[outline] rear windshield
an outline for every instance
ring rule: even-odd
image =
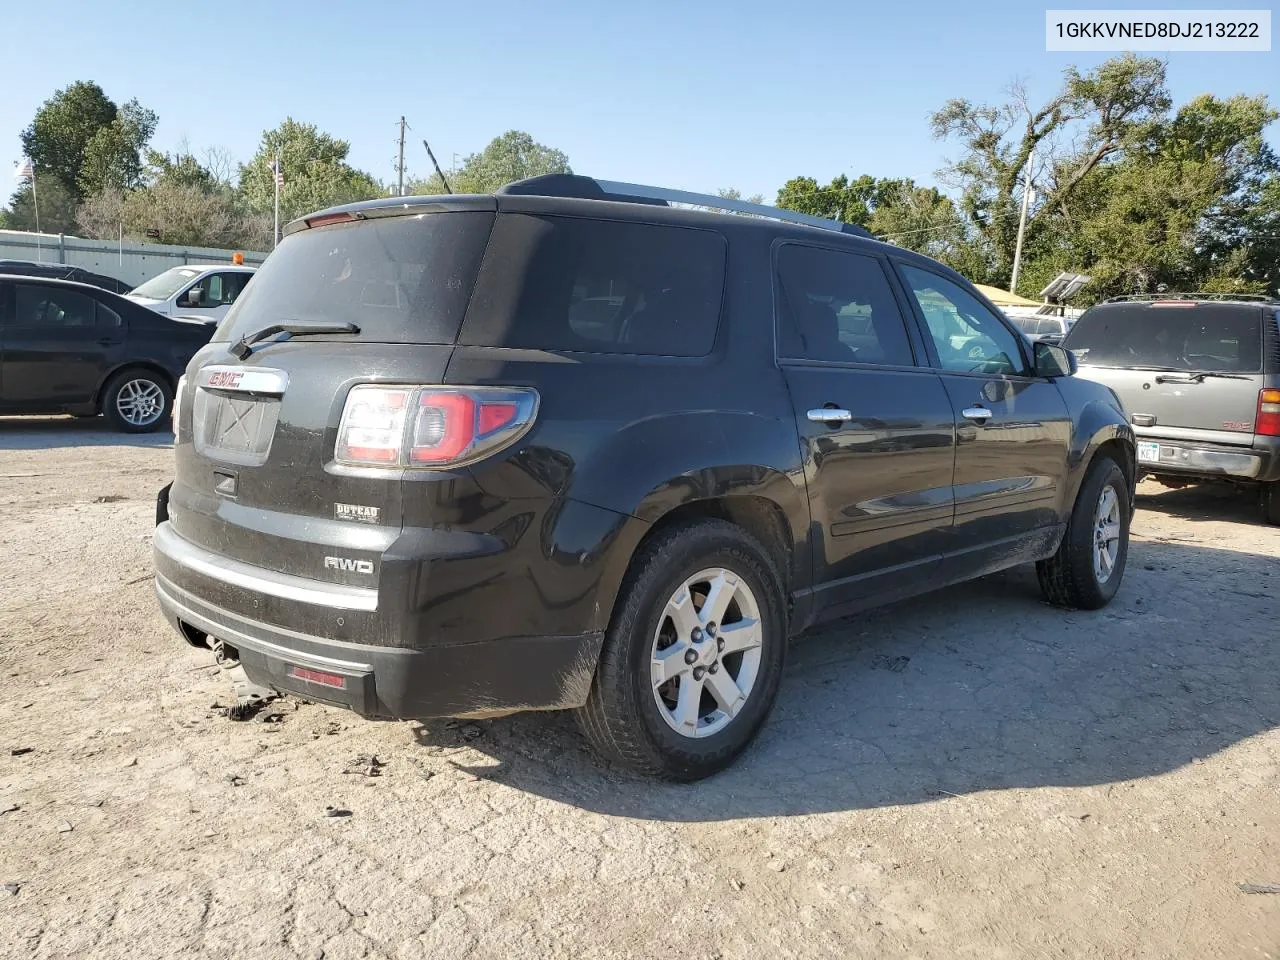
[[[356,340],[395,343],[453,343],[457,335],[493,222],[493,213],[456,211],[380,218],[303,230],[285,239],[258,270],[214,334],[213,341],[230,341],[280,322],[321,323],[354,322],[361,328]]]
[[[1149,367],[1176,370],[1252,373],[1262,370],[1261,310],[1252,307],[1202,303],[1192,306],[1136,304],[1106,305],[1092,309],[1079,319],[1063,341],[1063,346],[1074,351],[1082,364],[1113,367]]]
[[[1058,335],[1064,332],[1064,323],[1062,319],[1055,317],[1044,317],[1010,316],[1009,319],[1024,333],[1030,336],[1051,335]]]
[[[459,344],[566,351],[699,357],[708,354],[714,345],[724,282],[726,240],[719,233],[707,230],[630,222],[504,213],[499,217]]]

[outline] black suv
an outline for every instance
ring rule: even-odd
[[[166,317],[98,287],[70,281],[0,274],[0,414],[39,414],[64,413],[87,417],[101,413],[116,430],[133,433],[152,431],[168,425],[176,383],[197,350],[208,343],[212,330],[205,324]]]
[[[1061,605],[1097,609],[1112,599],[1124,572],[1135,469],[1134,434],[1113,391],[1072,377],[1074,362],[1059,346],[1033,346],[960,276],[930,259],[872,240],[856,227],[695,195],[559,175],[510,185],[497,195],[394,198],[331,209],[297,221],[187,371],[177,414],[176,480],[160,494],[154,546],[160,606],[187,641],[238,659],[253,682],[378,717],[420,718],[576,708],[585,735],[608,757],[654,775],[693,780],[726,766],[755,736],[776,698],[788,637],[817,622],[1034,560],[1047,598]],[[673,207],[665,200],[725,205],[754,218]]]

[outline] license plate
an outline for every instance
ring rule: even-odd
[[[1137,459],[1141,462],[1149,462],[1158,463],[1160,460],[1160,444],[1156,442],[1139,441],[1137,445]]]

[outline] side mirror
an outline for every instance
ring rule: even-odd
[[[1073,353],[1056,344],[1041,340],[1034,343],[1034,371],[1036,376],[1052,378],[1074,375],[1078,369],[1078,363]]]
[[[204,293],[203,288],[196,286],[186,292],[180,302],[180,305],[194,307],[200,306],[203,300]]]

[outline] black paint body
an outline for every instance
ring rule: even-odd
[[[114,374],[126,368],[145,368],[161,375],[172,389],[196,352],[209,341],[213,326],[168,318],[98,287],[75,282],[0,274],[0,412],[12,414],[98,413],[104,388]],[[41,299],[40,291],[67,291],[100,304],[93,321],[74,326],[53,324],[26,315],[20,305]],[[31,295],[18,297],[19,288],[24,288]]]
[[[923,257],[867,239],[768,221],[626,203],[528,196],[444,198],[445,214],[549,215],[672,224],[720,233],[727,252],[719,326],[710,355],[690,358],[466,346],[484,299],[473,296],[458,339],[444,344],[367,343],[326,335],[273,341],[238,363],[223,342],[210,343],[190,362],[188,380],[209,364],[288,371],[269,459],[257,468],[220,463],[193,446],[191,391],[180,405],[175,481],[162,497],[156,559],[161,606],[192,643],[213,635],[238,649],[252,678],[375,716],[419,717],[582,704],[628,566],[646,535],[681,516],[715,514],[744,523],[773,551],[787,586],[793,634],[820,620],[1049,555],[1056,549],[1088,463],[1104,443],[1133,477],[1133,435],[1120,404],[1109,390],[1077,379],[959,374],[942,371],[894,264],[926,266],[979,296],[959,275]],[[516,444],[479,463],[444,473],[350,468],[333,461],[337,431],[348,389],[364,383],[533,386],[541,399],[535,424]],[[910,329],[916,364],[899,368],[778,359],[773,258],[783,242],[856,251],[881,260]],[[336,608],[294,595],[303,585],[365,592],[377,609]],[[290,663],[347,676],[345,690],[330,690],[286,675]],[[807,409],[846,406],[855,418],[837,427],[810,421]],[[377,523],[335,519],[335,503],[377,507]],[[326,569],[324,558],[335,554],[372,563],[373,574]],[[267,571],[280,582],[264,592],[233,584],[256,571]],[[959,412],[978,401],[994,412],[985,427],[969,423]],[[218,471],[236,475],[235,499],[214,492]],[[392,205],[382,201],[351,208],[376,214]],[[1017,334],[1029,369],[1031,345]],[[503,269],[490,256],[480,272]]]

